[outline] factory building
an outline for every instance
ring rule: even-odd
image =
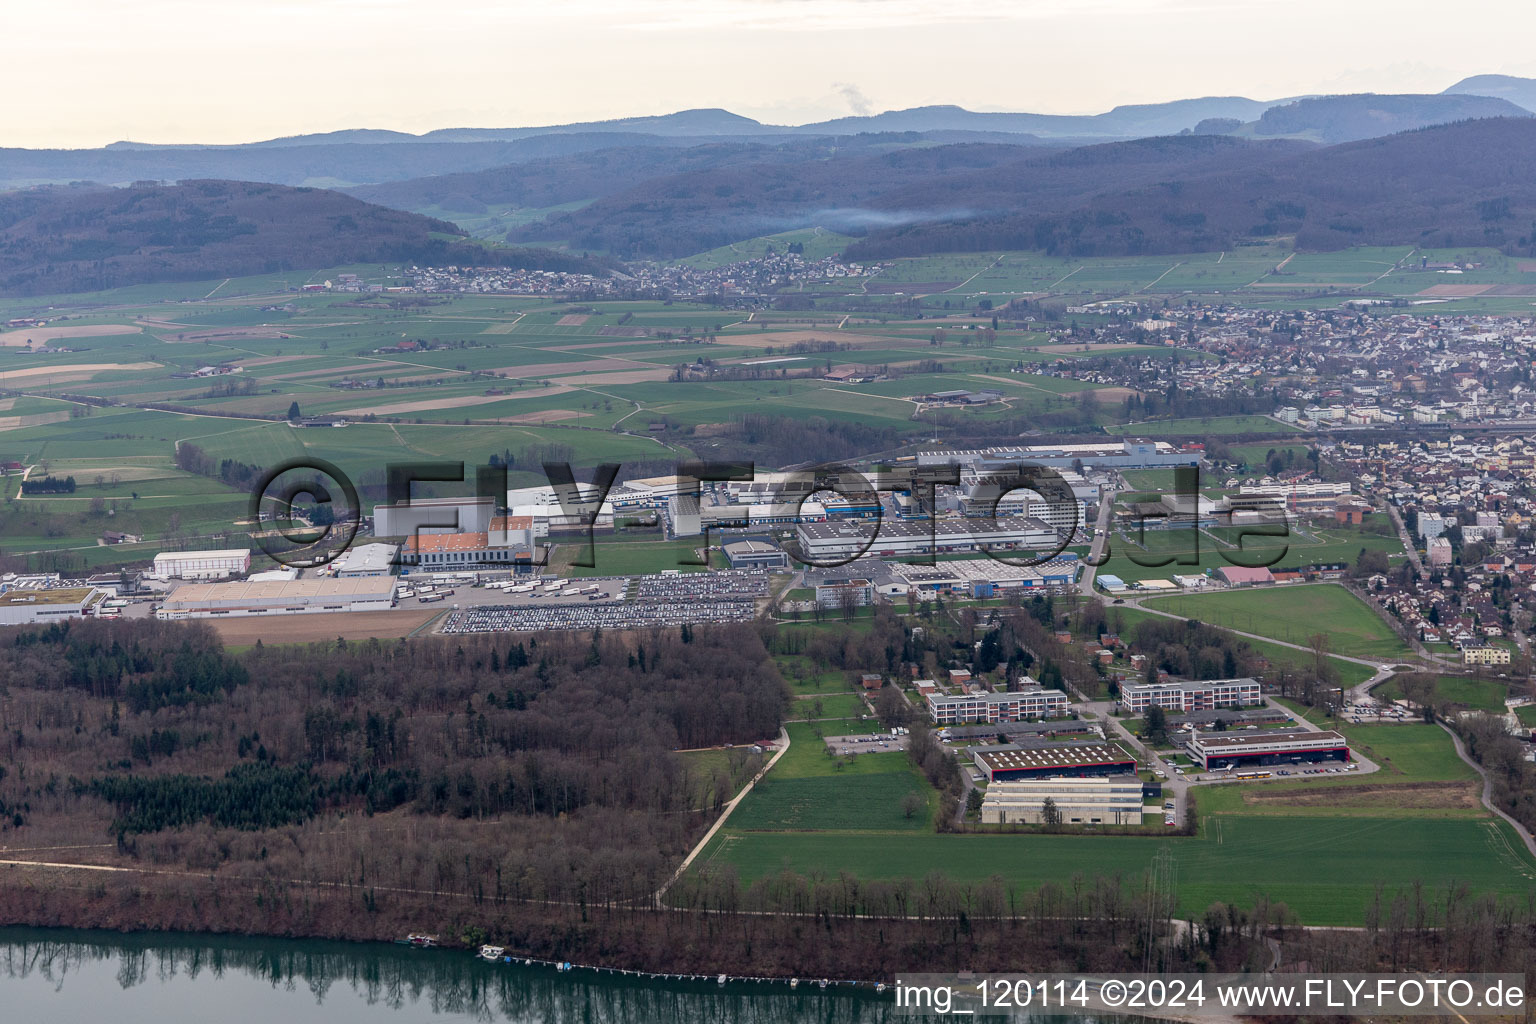
[[[981,822],[994,824],[1019,823],[1041,823],[1046,800],[1050,800],[1059,814],[1061,824],[1141,825],[1143,821],[1143,789],[1139,779],[1132,775],[1112,778],[1063,778],[993,783],[986,791],[981,810]]]
[[[46,624],[93,614],[105,594],[93,587],[59,587],[48,589],[8,589],[0,594],[0,626]]]
[[[723,545],[723,552],[731,568],[736,569],[746,568],[777,569],[787,568],[789,564],[787,554],[776,545],[760,539],[744,539],[739,541],[730,542]]]
[[[432,572],[482,568],[505,569],[531,565],[533,561],[531,530],[525,528],[506,530],[507,543],[486,532],[472,532],[448,534],[420,534],[407,537],[400,553],[401,564],[413,570]]]
[[[1024,747],[1009,745],[982,748],[973,752],[974,762],[990,782],[1061,777],[1093,777],[1135,772],[1136,760],[1118,746],[1106,743],[1075,743]]]
[[[947,725],[1006,722],[1056,717],[1067,714],[1069,702],[1064,691],[1033,686],[1016,692],[945,695],[936,692],[928,694],[926,699],[930,715],[936,724]]]
[[[159,579],[220,579],[238,575],[243,576],[249,571],[251,560],[250,549],[223,549],[158,553],[154,558],[152,574]]]
[[[1241,733],[1195,733],[1185,744],[1189,757],[1207,771],[1258,766],[1311,763],[1329,760],[1347,762],[1350,757],[1347,739],[1336,731],[1273,730]]]
[[[1019,517],[987,519],[844,521],[800,524],[796,529],[799,550],[810,560],[819,564],[862,556],[903,557],[958,551],[1002,551],[1024,549],[1049,549],[1060,544],[1057,531],[1038,519]]]
[[[1203,453],[1199,450],[1178,449],[1167,442],[1135,439],[1084,444],[1007,446],[965,450],[941,449],[917,453],[916,465],[929,466],[954,464],[986,470],[1003,471],[1008,464],[1026,464],[1056,468],[1076,468],[1079,463],[1086,468],[1103,467],[1134,469],[1198,465]]]
[[[374,535],[381,537],[406,537],[422,532],[488,532],[491,528],[491,520],[495,512],[495,500],[489,497],[468,497],[464,498],[419,498],[396,504],[381,503],[374,508]]]
[[[336,561],[334,575],[341,578],[355,578],[392,575],[395,571],[399,546],[391,543],[370,543],[351,548]]]
[[[391,577],[366,577],[351,579],[301,579],[288,581],[188,584],[177,587],[161,602],[158,617],[171,620],[262,615],[389,610],[393,606],[396,581]]]
[[[1017,566],[991,558],[961,559],[938,562],[932,565],[896,564],[890,567],[893,577],[906,585],[907,589],[920,595],[934,593],[959,594],[976,598],[990,598],[1000,591],[1038,589],[1053,586],[1069,586],[1074,584],[1081,564],[1075,554],[1069,553],[1037,565]]]
[[[1120,703],[1125,710],[1133,714],[1143,714],[1153,705],[1174,713],[1186,713],[1214,710],[1218,708],[1248,706],[1262,703],[1261,684],[1253,678],[1245,677],[1235,679],[1126,684],[1122,686]]]

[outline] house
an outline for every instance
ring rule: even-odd
[[[134,544],[141,543],[143,539],[142,535],[137,535],[114,531],[104,531],[99,540],[99,545],[108,546],[122,544]]]
[[[877,673],[863,673],[861,676],[861,684],[866,691],[872,691],[880,689],[883,684],[883,677]]]

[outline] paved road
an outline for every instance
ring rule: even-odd
[[[1101,491],[1099,510],[1094,536],[1087,559],[1083,577],[1079,583],[1079,591],[1083,596],[1094,597],[1094,584],[1099,564],[1105,553],[1109,540],[1109,522],[1116,493],[1115,491]]]
[[[1400,541],[1403,545],[1405,553],[1417,574],[1421,578],[1425,577],[1427,573],[1413,541],[1395,505],[1388,501],[1383,504],[1397,531]]]
[[[1473,768],[1482,780],[1481,803],[1496,815],[1510,824],[1521,838],[1529,852],[1536,858],[1536,841],[1528,829],[1503,810],[1494,805],[1491,799],[1491,780],[1481,765],[1476,762],[1467,752],[1462,740],[1457,733],[1441,721],[1440,726],[1451,736],[1456,751],[1463,761]]]

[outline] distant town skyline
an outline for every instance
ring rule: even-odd
[[[1448,9],[1427,0],[1299,0],[1282,8],[1255,0],[975,0],[961,8],[915,0],[577,0],[558,5],[447,0],[427,6],[400,0],[276,0],[260,4],[151,0],[132,6],[98,0],[61,0],[7,11],[10,46],[0,77],[9,100],[0,116],[0,147],[94,147],[117,141],[226,144],[347,128],[383,128],[417,133],[448,127],[504,128],[665,113],[695,107],[721,107],[768,123],[793,124],[942,102],[975,109],[1087,115],[1122,104],[1239,94],[1261,101],[1317,92],[1437,92],[1469,74],[1536,75],[1528,40],[1536,15],[1519,0],[1485,0]]]

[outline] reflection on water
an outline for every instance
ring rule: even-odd
[[[0,1020],[36,1022],[102,1020],[117,1024],[207,1024],[251,1021],[266,1024],[348,1023],[379,1020],[512,1022],[532,1024],[670,1024],[676,1022],[871,1024],[900,1020],[888,999],[870,992],[771,985],[660,982],[623,975],[485,963],[463,951],[415,950],[399,946],[178,935],[0,928]]]

